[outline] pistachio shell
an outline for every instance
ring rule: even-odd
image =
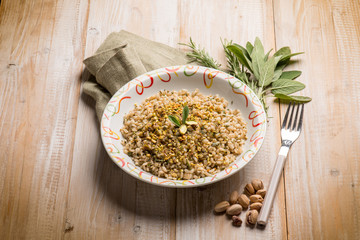
[[[258,202],[254,203],[253,202],[250,206],[250,210],[257,210],[259,212],[262,206],[262,203]]]
[[[256,191],[264,188],[263,182],[262,181],[258,179],[253,179],[251,183],[253,187]]]
[[[223,201],[219,203],[215,206],[214,211],[218,213],[220,213],[226,211],[227,209],[230,205],[230,203],[226,201]]]
[[[261,189],[257,191],[256,194],[262,196],[264,198],[265,198],[266,192],[266,190],[265,189]]]
[[[232,222],[234,226],[240,227],[242,225],[242,221],[239,216],[234,215],[233,217],[232,215]]]
[[[244,194],[241,194],[238,198],[238,203],[244,208],[242,209],[247,209],[249,205],[250,201],[248,197]]]
[[[242,206],[238,204],[235,204],[231,205],[231,206],[227,208],[226,213],[227,214],[231,216],[235,215],[239,215],[240,214],[242,210]]]
[[[230,200],[229,198],[230,202],[230,204],[235,204],[237,201],[239,195],[237,191],[233,191],[230,196]]]
[[[253,195],[255,193],[255,189],[253,187],[251,183],[248,183],[245,187],[244,189],[244,193],[249,196]]]
[[[257,220],[258,214],[259,213],[255,210],[251,210],[247,212],[246,216],[245,220],[246,218],[246,223],[249,225],[255,225]]]
[[[263,202],[263,198],[259,195],[255,194],[255,195],[250,196],[250,199],[251,203],[255,203],[258,202],[262,203]]]

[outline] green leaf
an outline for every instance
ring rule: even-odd
[[[282,71],[281,78],[286,79],[295,79],[300,76],[302,72],[300,71],[284,71],[283,73]]]
[[[181,125],[180,121],[179,120],[176,116],[168,115],[169,120],[177,126],[180,127]]]
[[[274,94],[282,94],[287,95],[301,90],[305,88],[305,86],[303,83],[289,79],[278,79],[278,80],[272,83],[272,88],[271,92]]]
[[[259,65],[259,74],[260,72],[259,85],[260,87],[264,87],[268,86],[272,82],[276,65],[276,59],[273,57],[272,57],[262,65]]]
[[[294,101],[300,103],[306,103],[311,101],[312,99],[310,97],[300,96],[293,96],[281,94],[275,94],[274,96],[280,99],[287,101]]]
[[[264,57],[265,56],[264,52],[264,48],[259,38],[257,37],[256,37],[254,45],[254,47],[253,52],[255,48],[255,50],[257,53],[258,54]]]
[[[251,71],[252,71],[252,69],[249,64],[248,59],[246,59],[246,57],[243,52],[238,46],[234,45],[230,45],[226,47],[228,48],[226,49],[228,49],[235,55],[242,65],[243,65]]]
[[[182,122],[184,125],[189,114],[189,109],[187,105],[185,105],[183,109],[182,116]]]
[[[264,60],[267,61],[270,53],[271,53],[272,49],[270,50],[269,50],[265,56]]]
[[[305,53],[303,52],[299,52],[297,53],[296,53],[285,55],[282,56],[279,62],[286,61],[290,60],[291,57]]]
[[[260,69],[263,69],[263,67],[265,63],[265,58],[264,49],[262,44],[259,38],[256,38],[255,42],[254,47],[251,54],[252,64],[253,73],[256,79],[257,79],[260,81],[261,76]],[[261,86],[263,85],[259,81],[258,85]]]
[[[284,48],[280,48],[277,52],[275,52],[274,56],[283,56],[290,55],[291,53],[291,51],[289,47],[282,47]]]
[[[274,82],[278,80],[282,74],[283,73],[282,70],[279,69],[274,71],[274,76],[272,82]]]
[[[250,60],[250,56],[247,50],[247,49],[240,45],[236,43],[232,44],[234,45],[241,49],[245,57],[249,60]]]
[[[276,67],[276,70],[283,70],[290,62],[290,60],[286,61],[280,63],[279,61]]]
[[[252,52],[254,47],[250,42],[247,42],[246,45],[247,52],[251,55]]]

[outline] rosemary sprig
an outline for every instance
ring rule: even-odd
[[[200,46],[196,46],[190,37],[190,41],[188,44],[184,43],[180,43],[178,44],[183,45],[188,47],[192,50],[187,55],[191,60],[192,58],[191,62],[197,62],[202,65],[208,67],[216,69],[219,69],[221,65],[208,54],[204,48],[200,48]]]

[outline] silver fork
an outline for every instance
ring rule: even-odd
[[[281,133],[282,143],[275,166],[273,171],[268,189],[260,213],[258,217],[257,224],[261,227],[265,227],[267,223],[268,219],[273,203],[274,198],[276,193],[280,177],[290,148],[295,141],[299,136],[301,131],[302,125],[303,116],[304,108],[304,104],[289,103],[282,125],[281,129]],[[290,109],[292,106],[289,122],[288,120]],[[301,105],[301,112],[299,118],[298,116],[300,107]],[[294,117],[295,106],[296,108],[296,113]]]

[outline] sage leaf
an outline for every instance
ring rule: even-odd
[[[281,78],[286,79],[295,79],[300,76],[302,72],[300,71],[284,71],[283,73],[282,71]]]
[[[250,60],[247,59],[242,50],[242,49],[235,45],[230,45],[226,47],[236,56],[240,63],[250,70],[252,73],[252,68],[249,64],[249,63],[251,64]]]
[[[169,120],[177,126],[180,127],[181,125],[180,121],[179,120],[176,116],[168,115]]]
[[[290,60],[282,62],[281,63],[279,62],[276,67],[276,70],[283,70],[290,62]]]
[[[254,45],[254,47],[253,51],[255,50],[258,55],[263,57],[265,56],[264,52],[264,48],[259,38],[257,37],[256,37]]]
[[[279,62],[280,65],[282,62],[289,62],[291,57],[305,53],[303,52],[299,52],[297,53],[290,54],[288,55],[282,56]]]
[[[274,82],[278,80],[280,77],[281,76],[282,76],[283,71],[279,69],[274,71],[274,76],[272,81]]]
[[[251,54],[252,65],[253,73],[256,79],[260,81],[260,69],[265,63],[264,57],[265,59],[264,49],[262,44],[259,38],[257,37],[255,41],[254,47]],[[259,86],[262,86],[260,85],[262,84],[258,83]]]
[[[247,52],[248,52],[250,56],[252,52],[254,47],[250,42],[247,42],[246,45]]]
[[[291,51],[289,47],[284,47],[280,48],[277,52],[275,52],[274,56],[283,56],[290,55],[291,53]]]
[[[184,125],[189,114],[189,109],[187,105],[185,105],[183,109],[182,116],[182,122]]]
[[[250,60],[250,56],[246,48],[245,48],[238,44],[234,43],[233,45],[234,45],[240,48],[247,59]]]
[[[271,84],[272,81],[274,76],[274,73],[276,65],[276,59],[273,57],[272,57],[262,65],[259,66],[259,74],[260,72],[259,85],[261,87],[265,87]]]
[[[278,80],[272,83],[272,88],[271,92],[274,94],[281,94],[288,95],[295,92],[299,91],[305,88],[305,86],[303,83],[289,79],[278,79]]]
[[[270,53],[271,53],[272,49],[270,50],[269,50],[265,56],[264,60],[267,61]]]
[[[282,100],[288,101],[292,101],[300,103],[306,103],[311,101],[312,99],[310,97],[300,96],[295,96],[280,94],[275,94],[274,96]]]

